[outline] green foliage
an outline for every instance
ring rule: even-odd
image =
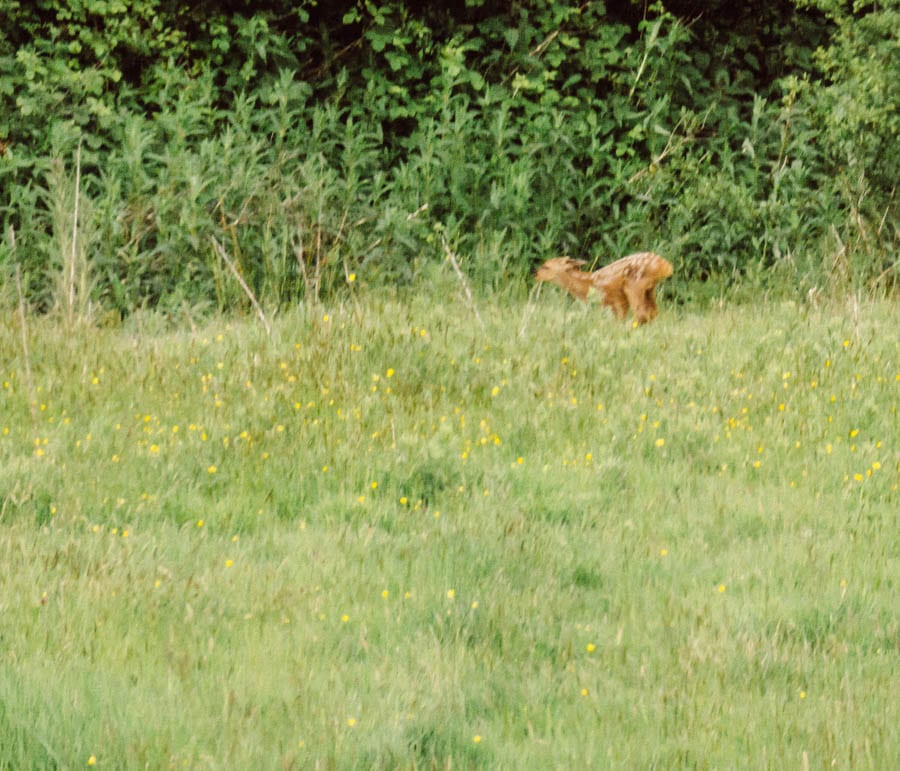
[[[654,164],[631,182],[643,201],[651,201],[652,223],[656,228],[667,228],[684,259],[702,275],[736,276],[753,264],[758,268],[797,267],[797,262],[822,234],[827,215],[834,216],[835,212],[818,209],[829,201],[816,186],[820,181],[815,170],[820,158],[813,142],[815,132],[798,112],[791,97],[782,106],[757,96],[748,119],[734,119],[726,126],[714,125],[712,115],[699,119],[692,115],[684,137],[673,136],[659,165]],[[728,141],[706,142],[709,155],[699,157],[693,150],[694,136],[708,130],[728,132]]]
[[[147,305],[167,310],[241,307],[251,302],[212,244],[220,243],[254,296],[270,308],[337,291],[358,275],[357,286],[404,282],[429,273],[451,248],[478,288],[522,287],[537,260],[567,252],[601,263],[638,248],[662,251],[676,264],[675,290],[684,298],[698,295],[688,284],[706,281],[715,293],[739,280],[803,290],[830,286],[889,291],[895,281],[896,211],[892,199],[896,146],[893,9],[860,10],[861,26],[825,0],[805,11],[785,1],[767,7],[756,27],[747,11],[724,4],[698,22],[691,2],[576,5],[536,0],[508,9],[487,2],[420,7],[398,1],[300,5],[275,0],[257,8],[209,3],[174,8],[155,0],[129,6],[97,0],[75,5],[49,0],[36,5],[7,4],[0,12],[0,222],[18,248],[0,247],[0,276],[22,265],[30,303],[42,310],[60,306],[59,186],[49,185],[48,169],[74,169],[77,147],[83,147],[81,213],[92,216],[74,253],[85,255],[88,299],[121,316]]]
[[[855,2],[848,9],[848,4],[831,0],[813,0],[813,4],[829,16],[837,28],[828,45],[817,51],[817,60],[826,79],[822,87],[815,88],[809,95],[818,118],[825,130],[823,140],[836,165],[846,166],[850,174],[867,176],[882,191],[893,191],[900,176],[900,115],[897,108],[900,97],[900,3],[894,0],[885,3]]]

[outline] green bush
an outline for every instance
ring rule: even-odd
[[[816,50],[816,60],[823,79],[803,81],[804,107],[818,129],[827,171],[835,180],[842,212],[830,222],[832,232],[828,251],[833,255],[829,267],[838,280],[886,292],[896,287],[897,281],[900,212],[896,200],[897,183],[900,178],[900,39],[900,4],[897,0],[881,3],[855,1],[851,7],[835,0],[804,0],[825,12],[836,29],[828,44]]]
[[[244,6],[204,3],[180,10],[149,0],[127,10],[121,3],[66,4],[51,0],[37,5],[8,4],[0,13],[0,220],[6,235],[0,250],[0,275],[22,266],[29,301],[41,310],[70,306],[64,249],[84,260],[82,310],[101,306],[123,316],[140,307],[228,309],[260,301],[268,308],[344,289],[352,273],[363,284],[403,284],[441,264],[450,249],[479,288],[522,287],[538,260],[566,252],[600,263],[637,249],[660,250],[676,263],[675,293],[694,297],[691,281],[720,288],[745,279],[805,291],[814,287],[890,288],[895,278],[896,230],[892,188],[897,160],[892,10],[857,8],[861,23],[827,0],[805,10],[785,1],[759,12],[766,24],[753,26],[750,14],[724,3],[713,20],[692,20],[690,2],[573,5],[534,0],[511,9],[478,2],[416,9],[402,2],[294,6],[273,0],[251,13]],[[76,175],[80,180],[78,206],[83,227],[74,227]],[[67,230],[82,240],[65,246]]]

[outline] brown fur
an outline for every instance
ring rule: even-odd
[[[535,280],[554,283],[565,289],[580,300],[586,300],[591,290],[600,293],[602,303],[610,307],[618,318],[624,318],[630,308],[639,324],[647,323],[658,315],[658,307],[655,300],[655,287],[658,282],[672,275],[672,265],[662,257],[651,252],[641,252],[626,256],[594,272],[587,272],[580,269],[584,262],[567,257],[554,258],[546,261],[535,274]]]

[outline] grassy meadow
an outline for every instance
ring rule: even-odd
[[[547,290],[527,300],[477,298],[479,314],[451,288],[426,294],[351,293],[344,301],[298,308],[273,320],[271,338],[256,319],[231,319],[175,328],[138,314],[119,328],[95,328],[6,314],[0,328],[0,768],[576,769],[581,768],[891,768],[898,760],[898,590],[900,543],[900,308],[896,302],[748,304],[698,311],[665,305],[658,321],[637,330]]]

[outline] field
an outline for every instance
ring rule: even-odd
[[[444,296],[361,294],[332,305],[304,306],[273,320],[271,338],[257,321],[234,319],[174,328],[139,314],[118,329],[66,328],[59,322],[5,314],[0,331],[0,768],[576,769],[581,768],[891,768],[900,756],[898,581],[900,486],[900,309],[896,303],[742,305],[698,311],[665,307],[659,321],[637,329],[548,291],[531,300],[479,299],[478,312],[451,290]]]

